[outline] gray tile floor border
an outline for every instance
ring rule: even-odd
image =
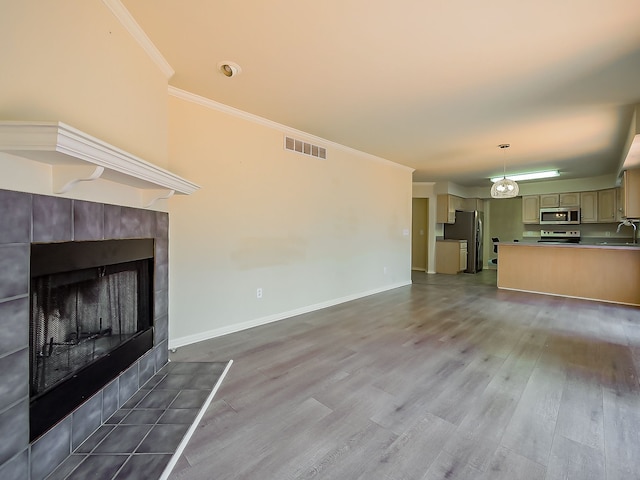
[[[120,409],[82,444],[49,476],[46,480],[77,480],[87,478],[89,474],[93,480],[166,480],[170,474],[209,406],[233,362],[169,362],[161,369]]]

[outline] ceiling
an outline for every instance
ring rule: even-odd
[[[312,2],[304,0],[243,1],[231,0],[121,0],[175,71],[173,86],[308,133],[414,168],[414,181],[451,181],[463,186],[490,186],[488,178],[506,170],[510,174],[558,167],[563,178],[580,178],[618,173],[635,105],[640,103],[640,2],[636,0],[545,0],[527,1],[499,0],[398,0],[392,1],[350,0]],[[216,69],[220,61],[236,62],[242,71],[230,79]],[[511,143],[511,149],[500,151],[500,143]]]

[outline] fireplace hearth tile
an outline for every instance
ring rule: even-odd
[[[132,452],[139,446],[151,429],[151,425],[117,425],[95,449],[90,453],[108,454]]]
[[[106,420],[105,424],[111,425],[115,425],[120,424],[120,423],[131,411],[131,409],[124,408],[120,408],[118,411],[113,414],[110,418]]]
[[[111,480],[128,458],[127,455],[99,455],[87,457],[67,478],[67,480]]]
[[[0,274],[0,299],[7,299],[28,294],[29,274],[29,268],[30,244],[14,244],[12,245],[0,245]]]
[[[199,411],[197,408],[187,408],[181,409],[175,408],[171,408],[166,410],[157,423],[162,424],[192,424],[196,417]]]
[[[12,404],[29,395],[28,379],[24,377],[24,372],[29,370],[29,349],[25,348],[8,355],[0,358],[0,372],[2,372],[0,379],[0,411],[5,409]]]
[[[102,410],[102,417],[103,421],[104,421],[113,415],[117,411],[118,407],[118,397],[119,381],[120,380],[116,379],[106,386],[103,390],[102,395],[103,399]]]
[[[159,453],[172,454],[177,448],[189,428],[189,425],[179,424],[164,424],[154,426],[147,437],[136,450],[137,453]]]
[[[74,200],[73,203],[74,241],[81,241],[100,240],[104,239],[104,208],[103,204],[91,202]]]
[[[0,439],[3,439],[0,443],[0,465],[9,460],[24,449],[29,445],[29,402],[27,397],[24,400],[11,407],[0,414]]]
[[[141,389],[132,396],[128,401],[123,404],[121,408],[124,409],[131,409],[135,407],[149,392]]]
[[[146,383],[155,373],[155,359],[152,351],[148,351],[144,356],[140,358],[139,363],[139,384],[142,385]]]
[[[121,215],[122,207],[115,205],[104,205],[104,239],[112,239],[121,238]]]
[[[155,425],[166,410],[160,409],[134,409],[119,423],[122,425]]]
[[[29,335],[28,329],[29,327],[29,298],[25,297],[2,303],[0,303],[0,356],[22,348],[28,347]]]
[[[75,450],[74,454],[81,453],[89,453],[94,450],[97,445],[115,428],[114,425],[103,425],[97,430],[84,442]]]
[[[156,220],[155,213],[156,212],[129,207],[122,207],[121,214],[121,229],[120,234],[125,238],[143,238],[150,237],[154,234]]]
[[[156,212],[156,227],[155,236],[159,238],[168,238],[169,226],[169,214],[165,212]]]
[[[190,408],[196,408],[204,402],[208,396],[208,392],[203,390],[184,390],[179,394],[171,405],[171,408],[177,409]]]
[[[169,357],[168,340],[164,340],[157,344],[154,348],[155,357],[156,361],[156,370],[160,370],[163,366],[167,364]]]
[[[139,387],[138,365],[136,363],[129,368],[119,377],[119,405],[122,406],[138,391]]]
[[[45,480],[65,480],[68,476],[87,456],[86,454],[72,454],[51,474]]]
[[[138,405],[139,408],[168,408],[180,392],[180,389],[172,390],[155,390],[155,389],[148,393],[148,394]]]
[[[136,454],[131,456],[127,462],[120,471],[114,480],[154,480],[160,478],[164,470],[171,459],[171,455],[165,454]]]
[[[26,449],[0,467],[0,479],[27,479],[29,470],[29,458],[28,449]]]
[[[2,218],[2,229],[0,229],[0,244],[17,243],[29,243],[31,240],[31,215],[32,195],[26,193],[4,190],[0,190],[0,218]]]
[[[77,409],[73,414],[72,421],[73,421],[72,432],[72,449],[77,448],[82,442],[88,438],[90,434],[99,428],[102,422],[102,398],[100,394],[96,394]]]
[[[68,199],[56,197],[40,195],[33,195],[33,242],[63,242],[72,240],[72,201]]]
[[[31,480],[42,480],[61,464],[71,452],[71,441],[72,419],[70,416],[64,419],[33,443],[31,447]]]

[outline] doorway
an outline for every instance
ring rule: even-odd
[[[412,238],[411,261],[412,270],[426,272],[428,271],[428,242],[429,234],[428,230],[429,220],[429,198],[412,198]]]

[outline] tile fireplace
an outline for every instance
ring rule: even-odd
[[[5,190],[0,190],[0,372],[0,471],[0,478],[42,480],[153,376],[168,361],[168,213]],[[70,381],[66,394],[60,385]],[[110,358],[118,359],[113,364],[103,363]],[[81,254],[70,253],[80,248]]]

